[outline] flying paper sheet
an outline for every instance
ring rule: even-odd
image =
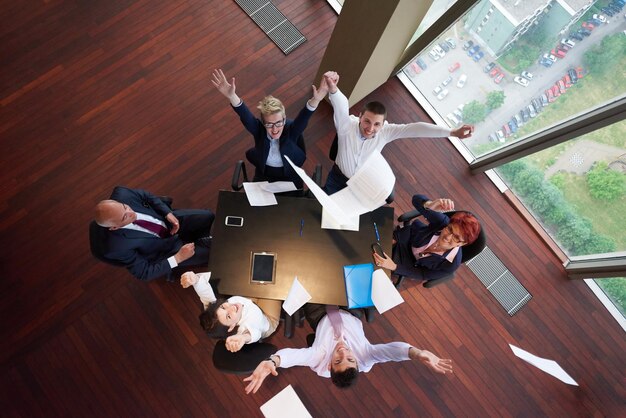
[[[266,182],[244,182],[243,185],[248,201],[251,206],[263,206],[276,205],[277,201],[273,193],[265,190],[262,188],[270,183]]]
[[[311,296],[298,280],[296,276],[292,285],[290,289],[287,297],[283,304],[283,308],[290,316],[306,303],[312,298]]]
[[[528,352],[510,344],[509,345],[515,355],[520,358],[547,373],[567,384],[578,386],[577,382],[557,363],[554,361],[538,357]]]
[[[297,189],[294,183],[289,181],[278,181],[276,182],[272,182],[270,183],[266,182],[262,182],[261,188],[266,191],[273,193],[280,193],[292,191],[298,190]]]
[[[371,297],[377,310],[381,314],[390,309],[404,302],[402,297],[389,278],[386,274],[383,269],[378,269],[374,271],[372,278],[372,292]]]
[[[291,385],[289,385],[259,408],[266,418],[312,418],[312,417],[300,399]]]

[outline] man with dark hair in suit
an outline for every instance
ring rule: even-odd
[[[194,209],[183,209],[174,211],[159,198],[144,190],[118,186],[113,190],[110,199],[101,201],[95,207],[95,221],[99,226],[98,237],[104,258],[116,264],[124,265],[137,279],[146,281],[171,274],[173,269],[177,267],[201,266],[206,267],[208,263],[210,229],[215,216],[210,210]]]

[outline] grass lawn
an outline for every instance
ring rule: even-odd
[[[590,219],[593,225],[593,229],[599,233],[613,238],[616,241],[617,251],[626,251],[626,218],[623,214],[626,207],[626,195],[612,202],[608,202],[597,200],[590,195],[585,178],[586,177],[569,173],[563,173],[564,182],[561,188],[565,198],[576,210],[580,214]]]

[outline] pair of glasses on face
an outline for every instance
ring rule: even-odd
[[[264,124],[265,128],[269,129],[276,128],[280,128],[284,126],[285,122],[285,118],[281,119],[283,120],[273,123],[265,122]]]
[[[453,229],[451,225],[449,225],[445,227],[446,231],[451,235],[455,242],[464,242],[464,237],[458,234],[455,234]]]

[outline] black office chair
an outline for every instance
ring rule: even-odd
[[[125,264],[118,261],[109,259],[105,257],[107,234],[107,228],[99,226],[95,221],[91,221],[89,227],[89,237],[90,249],[93,256],[100,261],[115,266],[125,266]],[[164,203],[171,209],[172,207],[173,199],[168,196],[159,196],[160,200]]]
[[[304,324],[304,312],[302,308],[299,308],[293,315],[289,315],[283,310],[281,310],[281,319],[284,323],[284,336],[287,338],[292,338],[295,330],[295,327],[302,328]]]
[[[465,263],[469,261],[479,254],[486,247],[486,235],[481,223],[481,230],[476,240],[471,244],[462,246],[462,253],[461,262]],[[418,217],[421,215],[417,209],[405,213],[398,217],[398,221],[403,223],[403,227],[409,227],[413,219]],[[454,273],[437,279],[423,281],[423,286],[426,288],[431,288],[453,279],[455,275]],[[398,274],[398,279],[395,284],[396,289],[400,287],[404,279],[404,276]],[[459,211],[450,211],[444,213],[449,217]]]
[[[244,160],[238,160],[235,165],[231,182],[231,187],[233,191],[240,191],[243,187],[243,182],[248,182],[249,180]],[[311,177],[317,185],[321,187],[322,171],[322,164],[317,164]],[[306,154],[306,147],[303,135],[299,135],[297,142],[298,147]],[[252,156],[255,150],[254,148],[251,148],[246,151],[246,158],[254,167],[255,165],[254,159]],[[309,190],[304,195],[307,197],[313,197]]]
[[[331,161],[335,162],[338,151],[338,136],[336,133],[333,141],[329,150],[329,157]],[[387,204],[391,204],[394,200],[395,198],[394,194],[394,190],[392,190],[390,195],[386,198],[386,202]]]
[[[253,372],[259,363],[269,357],[277,351],[277,347],[271,344],[263,342],[259,342],[251,344],[244,344],[241,350],[234,353],[227,350],[225,346],[225,340],[218,340],[213,351],[212,360],[215,368],[225,373],[238,374],[249,374]]]

